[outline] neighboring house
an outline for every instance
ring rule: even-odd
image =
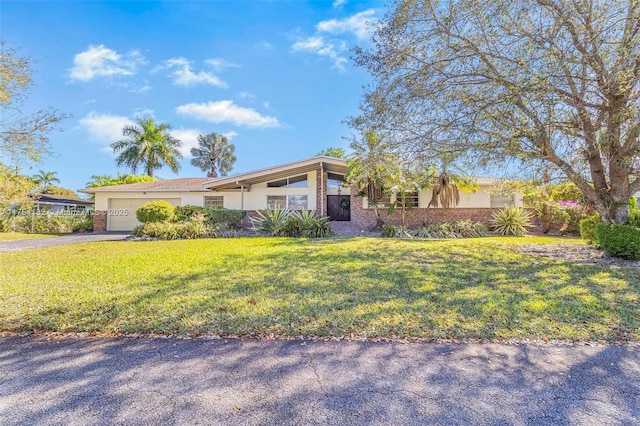
[[[309,209],[338,221],[349,221],[364,228],[376,224],[373,209],[368,207],[366,199],[358,196],[358,191],[345,186],[344,178],[347,168],[346,160],[321,156],[227,177],[213,178],[185,178],[112,186],[83,189],[79,191],[95,195],[94,230],[130,230],[138,224],[134,210],[147,201],[164,200],[176,205],[214,206],[249,211],[249,216],[255,211],[278,206],[294,210]],[[460,204],[454,209],[426,208],[431,198],[431,190],[424,190],[412,195],[413,205],[418,205],[408,215],[411,224],[469,219],[487,222],[495,209],[510,204],[522,207],[522,195],[518,194],[506,196],[492,195],[490,189],[496,180],[480,178],[478,182],[480,189],[473,193],[461,195]],[[394,223],[399,222],[399,208],[386,220]],[[395,200],[395,195],[381,202],[386,206]]]
[[[91,210],[93,208],[94,202],[90,200],[85,200],[74,197],[46,194],[29,194],[37,210],[54,213],[69,212],[82,212]]]

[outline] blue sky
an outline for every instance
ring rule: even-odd
[[[122,126],[133,121],[136,116],[150,116],[173,127],[173,134],[184,142],[184,156],[178,176],[165,167],[156,174],[163,178],[206,176],[203,172],[190,165],[188,153],[200,133],[218,132],[230,136],[238,158],[232,174],[310,157],[326,147],[348,147],[344,138],[351,130],[341,122],[348,116],[356,113],[363,87],[369,80],[367,73],[352,66],[349,49],[357,45],[368,46],[368,25],[384,14],[383,2],[327,1],[227,1],[170,2],[130,1],[108,2],[8,1],[0,2],[0,34],[7,45],[36,60],[35,84],[25,103],[25,111],[51,106],[73,116],[63,123],[63,132],[51,133],[50,140],[55,156],[44,159],[41,163],[22,167],[29,175],[40,169],[57,172],[63,186],[73,189],[83,188],[91,175],[124,173],[130,170],[115,167],[115,156],[107,146],[121,137]]]

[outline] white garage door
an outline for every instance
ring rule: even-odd
[[[138,207],[143,204],[150,201],[160,201],[156,199],[138,199],[116,198],[112,198],[109,203],[108,230],[111,231],[131,231],[135,226],[141,224],[137,220],[135,214]],[[162,199],[162,201],[166,201],[175,206],[180,206],[180,198],[176,199]]]

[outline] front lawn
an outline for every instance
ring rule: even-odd
[[[493,238],[444,241],[425,241],[357,238],[322,240],[247,238],[145,242],[103,242],[0,254],[0,330],[15,331],[43,330],[73,332],[250,335],[381,337],[604,340],[611,341],[640,341],[640,270],[572,263],[515,253],[508,245],[568,241],[550,238]]]
[[[33,234],[14,232],[7,232],[5,233],[0,233],[0,241],[5,241],[25,239],[46,238],[55,237],[59,235],[53,234]]]

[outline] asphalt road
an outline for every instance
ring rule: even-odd
[[[512,425],[536,424],[640,425],[640,351],[639,347],[469,344],[415,344],[233,340],[109,339],[66,338],[57,340],[33,337],[0,337],[0,425],[58,424],[73,425],[136,424],[250,424],[287,425],[291,424],[380,425],[429,424],[458,425],[481,424]]]
[[[18,251],[49,247],[90,242],[124,240],[131,232],[97,232],[95,233],[84,233],[65,235],[47,238],[39,238],[4,241],[0,241],[0,252]]]

